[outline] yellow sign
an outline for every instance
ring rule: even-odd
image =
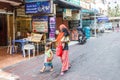
[[[32,36],[31,41],[34,42],[40,42],[42,38],[43,34],[37,34],[33,33]]]
[[[66,9],[66,16],[72,16],[72,12],[71,9]]]

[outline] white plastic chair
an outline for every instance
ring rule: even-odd
[[[30,60],[31,49],[33,52],[33,58],[35,55],[35,46],[32,44],[27,44],[23,46],[23,56],[26,57],[26,52],[25,51],[27,50],[29,57]]]

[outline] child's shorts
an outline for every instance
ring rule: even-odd
[[[51,63],[44,63],[44,67],[45,66],[53,67],[53,64]]]

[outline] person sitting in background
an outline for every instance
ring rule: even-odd
[[[31,35],[31,31],[27,31],[26,35],[27,33],[27,38],[25,38],[29,41],[31,41],[31,37],[32,39]]]
[[[21,32],[19,31],[17,31],[16,39],[22,39]]]

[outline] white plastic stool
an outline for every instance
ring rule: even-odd
[[[17,52],[17,48],[19,48],[17,46],[9,45],[8,44],[7,53],[11,52],[9,53],[12,54],[12,52]]]
[[[29,58],[30,60],[30,55],[31,51],[30,53],[31,49],[33,52],[33,58],[35,55],[35,46],[31,44],[26,44],[25,46],[24,44],[23,51],[23,56],[26,57],[25,49],[26,50],[28,51]]]
[[[7,53],[11,52],[9,53],[12,54],[12,52],[17,52],[17,49],[18,47],[14,45],[12,45],[11,37],[10,36],[9,46],[8,44]]]

